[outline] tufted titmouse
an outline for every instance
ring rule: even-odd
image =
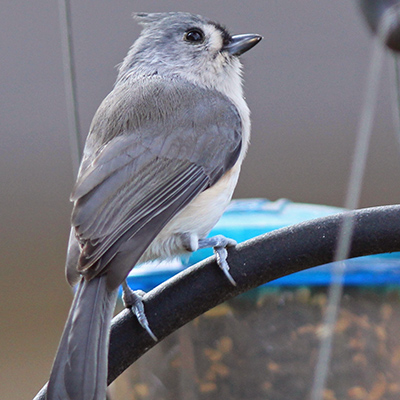
[[[106,396],[107,360],[110,325],[119,287],[135,264],[150,260],[167,258],[206,247],[214,247],[219,265],[234,285],[226,259],[226,247],[236,243],[221,236],[206,238],[230,201],[248,145],[250,130],[249,110],[242,95],[241,66],[238,56],[251,48],[261,40],[261,36],[254,34],[231,36],[224,27],[203,17],[185,13],[169,13],[135,14],[144,29],[119,68],[119,74],[114,88],[101,104],[92,121],[76,183],[71,196],[73,202],[72,225],[66,265],[66,276],[71,285],[79,283],[54,363],[47,390],[47,399],[104,400]],[[140,305],[140,300],[123,284],[128,302]],[[145,318],[141,314],[141,323],[153,336]]]

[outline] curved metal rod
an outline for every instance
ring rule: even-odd
[[[400,205],[393,205],[363,209],[312,220],[273,231],[242,243],[229,251],[228,261],[231,268],[230,272],[237,283],[236,287],[231,285],[217,266],[214,258],[209,258],[183,271],[149,292],[144,298],[147,318],[157,337],[161,340],[188,322],[217,305],[241,293],[265,283],[302,270],[331,262],[334,257],[340,227],[347,218],[353,219],[353,237],[349,258],[367,255],[400,251]],[[129,310],[124,310],[113,319],[110,342],[109,357],[109,370],[108,383],[112,382],[127,368],[141,356],[156,344],[142,328]],[[46,385],[34,399],[45,400]]]

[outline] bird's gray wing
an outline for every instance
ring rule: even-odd
[[[124,84],[117,85],[99,108],[92,123],[81,168],[71,198],[74,202],[72,224],[75,234],[71,247],[76,249],[76,240],[82,248],[77,265],[67,261],[67,275],[71,283],[77,277],[77,271],[89,279],[107,271],[109,287],[113,288],[120,284],[151,242],[169,220],[202,191],[208,188],[233,166],[239,155],[241,147],[241,122],[237,110],[227,98],[218,92],[197,87],[185,82],[165,80],[156,76]]]

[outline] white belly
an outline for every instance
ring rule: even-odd
[[[237,183],[240,170],[240,164],[239,162],[229,171],[215,184],[200,194],[193,200],[166,225],[154,240],[143,255],[139,262],[143,262],[160,258],[162,259],[175,256],[186,252],[182,246],[181,235],[187,233],[194,235],[200,238],[206,237],[210,231],[219,220],[229,203]]]

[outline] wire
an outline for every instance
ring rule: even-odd
[[[68,126],[70,141],[70,149],[74,176],[77,175],[82,153],[81,137],[76,84],[76,72],[73,47],[72,30],[70,4],[69,0],[58,0],[59,12],[59,16],[61,39],[61,44],[63,61],[64,77],[64,87],[67,106]]]
[[[391,85],[392,103],[393,119],[393,123],[396,139],[399,146],[400,146],[400,64],[399,66],[400,61],[399,56],[393,53],[393,59],[392,68],[393,80],[395,83],[395,85]]]

